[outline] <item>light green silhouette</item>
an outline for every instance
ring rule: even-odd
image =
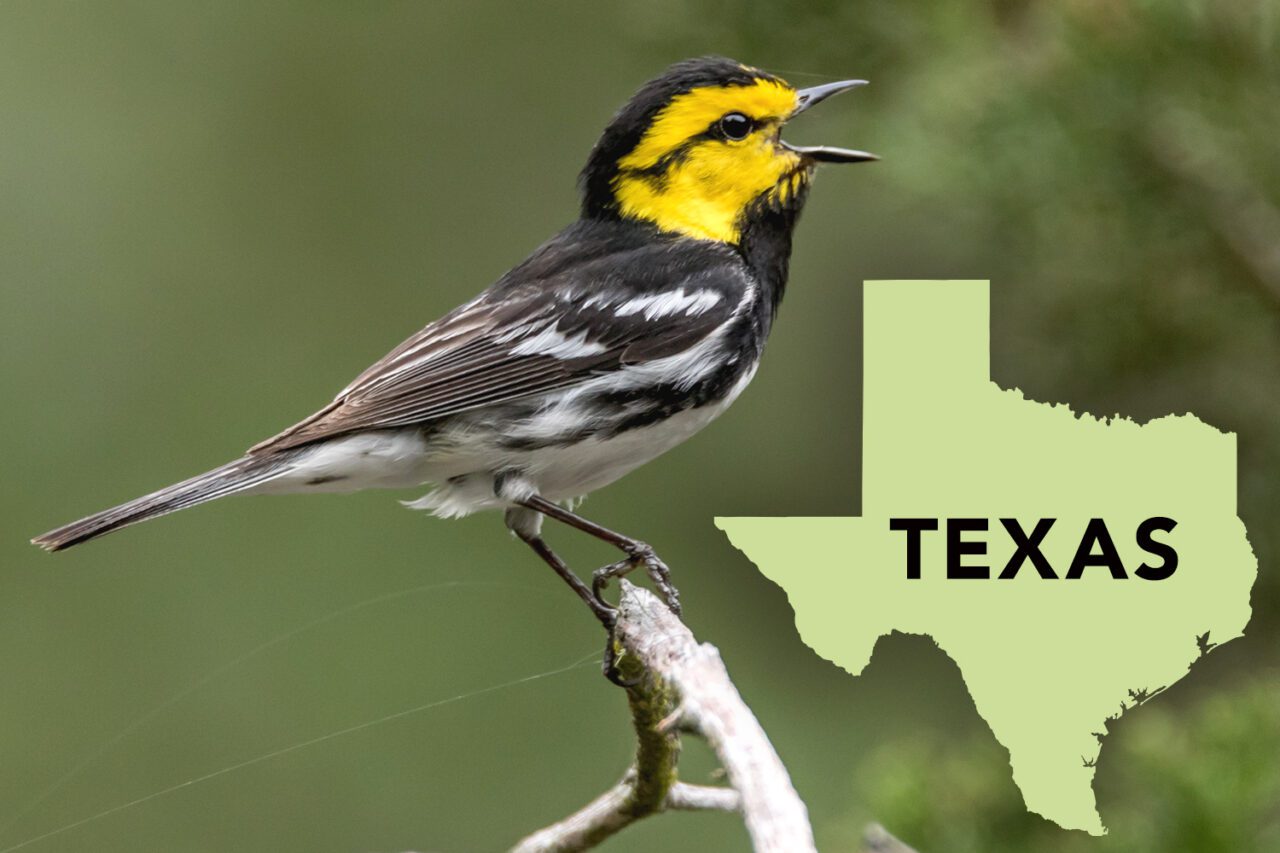
[[[818,653],[857,676],[867,664],[877,638],[893,630],[929,635],[956,661],[981,716],[1010,753],[1013,775],[1028,808],[1068,828],[1103,833],[1091,786],[1100,740],[1095,737],[1120,710],[1180,679],[1200,653],[1197,637],[1219,644],[1241,635],[1250,617],[1249,595],[1258,567],[1236,512],[1236,439],[1188,415],[1162,417],[1146,424],[1074,414],[1067,406],[1037,403],[998,387],[989,379],[989,293],[986,281],[914,282],[870,282],[865,285],[865,354],[862,518],[719,518],[717,524],[791,599],[800,636]],[[946,579],[946,521],[948,517],[988,518],[990,530],[963,537],[987,542],[987,555],[965,555],[964,565],[990,565],[991,579]],[[1016,548],[998,519],[1015,517],[1026,532],[1042,517],[1057,519],[1040,547],[1059,579],[1042,579],[1028,560],[1013,579],[995,579]],[[1086,567],[1078,580],[1063,579],[1092,517],[1104,518],[1129,578],[1115,580],[1105,566]],[[1152,537],[1175,548],[1180,562],[1171,577],[1153,582],[1132,576],[1141,564],[1161,565],[1162,559],[1137,547],[1135,532],[1141,521],[1154,515],[1176,519],[1176,529]],[[921,578],[906,578],[906,533],[889,530],[890,517],[938,517],[940,530],[922,533]]]

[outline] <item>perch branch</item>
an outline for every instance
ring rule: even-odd
[[[755,717],[742,700],[713,645],[697,643],[689,629],[651,592],[622,581],[618,620],[610,639],[615,674],[625,683],[637,740],[636,763],[616,785],[570,816],[523,839],[512,853],[587,850],[641,818],[668,810],[715,810],[740,812],[757,853],[816,853],[806,808],[795,791],[786,770]],[[681,732],[699,735],[707,741],[726,772],[728,787],[692,785],[676,781]]]

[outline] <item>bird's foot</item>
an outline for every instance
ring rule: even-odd
[[[609,606],[603,597],[603,592],[611,579],[622,577],[634,570],[643,566],[669,609],[678,616],[682,613],[678,591],[671,580],[669,567],[659,558],[653,548],[646,543],[635,541],[626,544],[622,549],[628,554],[625,559],[596,570],[592,577],[592,588],[594,596],[601,605]]]
[[[632,557],[643,564],[651,580],[669,609],[677,616],[681,616],[681,607],[678,591],[671,580],[671,572],[669,568],[656,554],[651,547],[646,544],[640,543],[640,552]]]
[[[599,605],[611,609],[616,613],[616,609],[604,599],[604,592],[612,579],[623,577],[640,565],[629,558],[604,566],[595,570],[592,575],[592,589],[593,595]]]
[[[586,602],[598,620],[610,635],[617,622],[618,614],[618,609],[606,602],[597,590]]]

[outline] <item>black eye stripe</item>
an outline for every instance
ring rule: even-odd
[[[715,124],[714,129],[721,138],[733,141],[739,141],[746,138],[755,128],[755,122],[743,113],[731,112],[720,118]]]
[[[699,144],[709,139],[735,141],[740,141],[757,129],[757,122],[742,113],[733,112],[719,118],[704,132],[688,139],[679,145],[660,156],[652,165],[640,168],[619,168],[619,174],[642,178],[659,187],[664,183],[671,167],[684,161]],[[729,119],[730,127],[726,128],[726,119]]]

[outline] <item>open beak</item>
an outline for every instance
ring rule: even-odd
[[[871,161],[880,159],[877,155],[864,151],[827,146],[795,146],[782,141],[783,146],[813,161],[822,162],[842,163]],[[846,80],[803,89],[797,92],[797,105],[789,118],[792,118],[831,96],[868,84],[866,80]]]

